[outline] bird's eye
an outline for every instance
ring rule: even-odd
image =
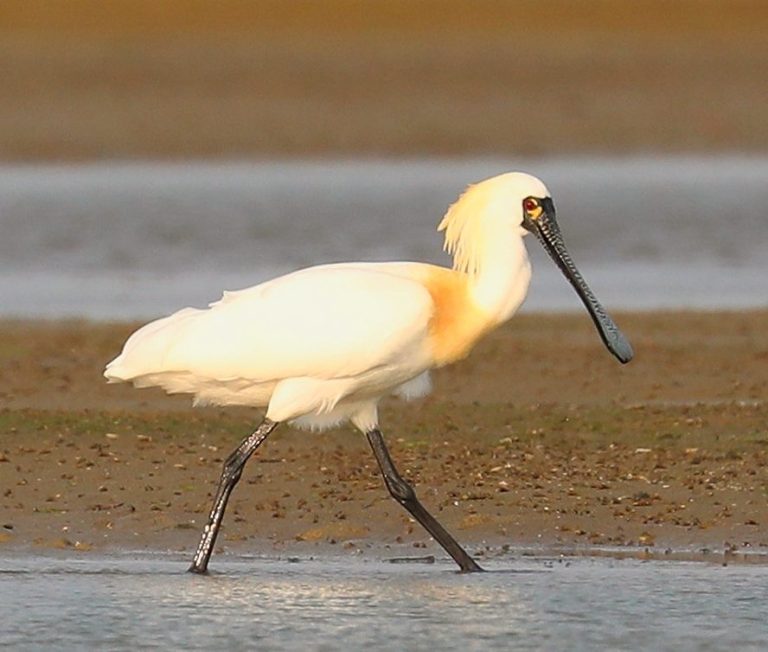
[[[524,200],[523,205],[526,212],[531,213],[535,211],[539,206],[538,202],[533,198],[529,197]]]

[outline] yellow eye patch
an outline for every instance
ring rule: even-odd
[[[530,197],[523,200],[523,207],[529,219],[536,220],[541,214],[543,210],[539,202],[534,198]]]

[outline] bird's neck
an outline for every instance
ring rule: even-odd
[[[526,248],[517,226],[509,226],[510,233],[500,234],[496,232],[487,235],[482,243],[482,257],[477,269],[469,278],[470,292],[473,302],[496,323],[501,323],[510,318],[523,302],[527,292],[531,276],[531,269]]]
[[[432,300],[432,313],[429,324],[429,343],[434,365],[439,367],[465,357],[477,340],[510,317],[520,305],[525,296],[530,278],[530,267],[526,251],[519,233],[505,234],[513,236],[500,238],[497,230],[495,239],[489,239],[487,244],[477,239],[468,244],[473,245],[461,251],[467,254],[463,262],[472,269],[462,269],[456,264],[452,270],[430,265],[418,265],[415,270]]]

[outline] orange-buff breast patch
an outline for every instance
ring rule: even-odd
[[[456,361],[466,356],[479,338],[493,328],[493,324],[488,315],[474,304],[471,296],[468,276],[464,273],[431,265],[422,281],[432,299],[435,308],[429,323],[429,341],[435,365],[440,366]]]

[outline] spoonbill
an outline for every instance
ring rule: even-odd
[[[250,457],[282,421],[315,431],[349,421],[367,437],[390,495],[417,520],[465,572],[483,570],[418,500],[412,486],[398,473],[379,428],[377,406],[382,397],[392,393],[411,399],[430,391],[429,371],[465,357],[478,339],[509,319],[524,301],[532,273],[523,237],[533,232],[582,299],[607,349],[624,364],[634,356],[631,346],[587,286],[568,253],[557,222],[553,200],[543,181],[523,172],[508,172],[470,186],[449,209],[437,228],[445,234],[444,248],[453,256],[453,269],[418,262],[352,263],[322,265],[300,270],[240,291],[228,292],[206,309],[187,308],[143,326],[129,337],[120,355],[107,365],[104,376],[111,382],[132,382],[135,387],[159,386],[169,393],[192,393],[195,404],[242,405],[267,408],[262,422],[225,460],[209,517],[188,571],[206,573],[229,497]]]

